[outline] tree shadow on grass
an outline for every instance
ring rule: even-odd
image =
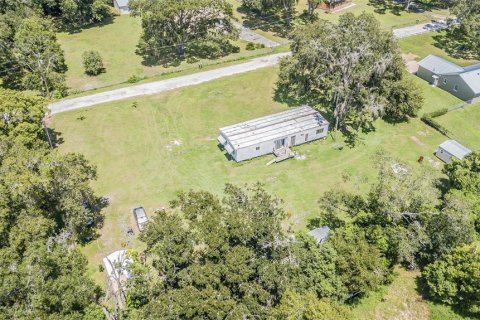
[[[65,32],[69,34],[77,34],[89,29],[101,27],[114,23],[117,16],[112,15],[112,16],[107,17],[103,20],[100,22],[89,24],[77,26],[70,26],[62,24],[63,25],[59,25],[59,31],[61,32]]]
[[[236,11],[244,15],[243,26],[248,28],[252,30],[260,30],[266,32],[272,32],[275,36],[282,37],[287,37],[292,29],[285,22],[284,15],[282,11],[269,12],[264,15],[258,13],[247,8],[241,5]],[[292,17],[294,14],[292,12]]]
[[[142,57],[142,65],[150,67],[155,66],[174,67],[179,66],[182,62],[195,63],[202,59],[215,60],[233,53],[237,53],[240,51],[240,47],[234,45],[228,40],[215,42],[215,41],[206,40],[202,42],[190,42],[185,45],[183,54],[179,54],[174,45],[162,47],[163,48],[147,47],[137,46],[136,53]]]
[[[474,51],[466,47],[462,38],[463,38],[459,31],[455,28],[436,34],[433,38],[434,42],[434,46],[446,52],[450,56],[456,59],[462,59],[469,60],[480,59],[480,57],[476,55]]]
[[[389,0],[369,0],[368,5],[374,7],[374,12],[378,14],[383,14],[390,13],[396,16],[400,16],[402,13],[406,12],[405,9],[403,5],[395,1]]]
[[[429,295],[428,289],[428,285],[423,277],[420,276],[416,278],[416,290],[418,294],[420,294],[423,300],[426,300],[435,305],[442,305],[448,307],[456,314],[463,318],[468,319],[479,319],[479,314],[468,310],[464,310],[458,307],[450,306],[435,300],[434,298]]]

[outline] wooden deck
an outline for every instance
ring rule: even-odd
[[[267,165],[271,165],[271,164],[280,162],[293,157],[295,156],[295,153],[287,147],[282,147],[278,149],[273,150],[275,151],[273,152],[276,158],[270,161]]]

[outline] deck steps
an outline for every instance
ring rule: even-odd
[[[275,158],[268,162],[267,165],[271,165],[271,164],[280,162],[293,157],[295,156],[295,153],[287,147],[286,148],[285,146],[278,149],[275,149],[274,152]]]

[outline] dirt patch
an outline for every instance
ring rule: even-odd
[[[421,146],[425,146],[426,145],[415,136],[414,136],[409,137],[413,140],[411,141],[414,141],[417,145]]]
[[[433,168],[438,169],[438,170],[441,169],[442,165],[442,163],[440,161],[432,159],[432,158],[427,156],[427,157],[424,158],[431,164]]]
[[[402,54],[402,58],[408,71],[408,72],[413,74],[417,72],[419,68],[418,62],[415,60],[419,57],[418,56],[411,53],[407,54]]]

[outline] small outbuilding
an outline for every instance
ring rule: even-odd
[[[324,226],[312,230],[307,233],[312,236],[316,241],[317,245],[319,245],[323,243],[327,240],[328,237],[330,232],[330,228],[328,226]]]
[[[319,112],[308,106],[302,106],[290,110],[233,125],[225,127],[220,129],[220,134],[217,139],[220,144],[234,160],[238,162],[273,153],[277,154],[276,151],[327,137],[329,123]]]
[[[472,152],[471,150],[454,140],[447,140],[440,144],[435,153],[436,156],[446,163],[449,163],[452,157],[462,160],[468,155]]]
[[[122,15],[130,14],[129,1],[130,0],[113,0],[114,6],[120,13]]]

